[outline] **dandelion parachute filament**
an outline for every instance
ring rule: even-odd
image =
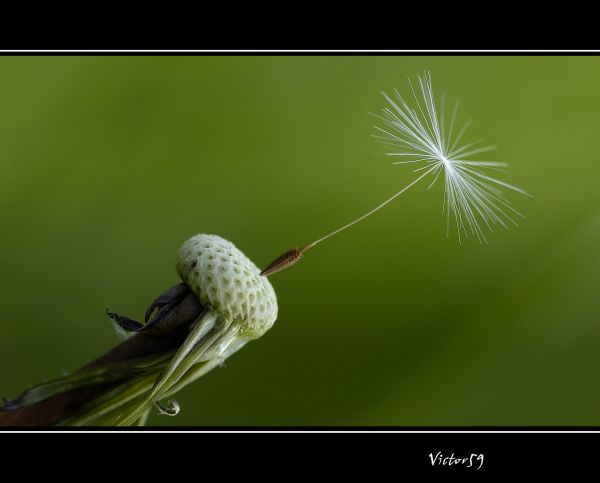
[[[420,174],[414,180],[377,206],[361,216],[303,247],[290,250],[266,267],[260,275],[267,276],[290,266],[300,260],[303,253],[325,240],[358,223],[381,209],[416,184],[429,176],[431,180],[426,189],[432,188],[441,177],[444,183],[443,213],[446,217],[446,232],[449,237],[451,224],[455,225],[459,241],[471,234],[482,243],[487,243],[482,224],[492,231],[495,224],[507,228],[511,224],[517,225],[514,217],[525,217],[512,207],[504,195],[503,189],[515,191],[528,195],[522,189],[490,176],[489,171],[500,171],[508,165],[502,162],[472,159],[473,156],[494,150],[494,145],[481,145],[482,140],[464,143],[463,139],[471,121],[465,122],[458,130],[457,125],[459,102],[455,102],[448,122],[446,123],[445,100],[442,96],[439,113],[433,93],[431,75],[428,71],[422,76],[418,76],[418,86],[416,90],[409,78],[409,83],[414,102],[412,107],[396,89],[394,98],[382,91],[388,104],[377,117],[384,127],[374,126],[378,133],[374,137],[391,149],[386,155],[401,158],[392,164],[414,164],[414,172]]]
[[[507,229],[509,224],[517,224],[513,217],[523,215],[513,208],[505,197],[502,188],[527,194],[521,189],[490,176],[486,171],[507,167],[507,163],[470,159],[475,155],[494,150],[495,146],[480,146],[481,140],[460,144],[471,122],[467,121],[457,132],[456,126],[459,103],[455,102],[448,124],[445,118],[445,100],[442,96],[439,114],[433,93],[431,75],[427,73],[422,77],[418,76],[418,89],[409,81],[416,107],[411,107],[396,89],[394,98],[382,92],[388,103],[378,118],[384,123],[384,127],[374,126],[379,134],[375,136],[380,142],[392,148],[387,155],[402,158],[392,164],[414,164],[418,166],[413,172],[425,171],[432,179],[427,188],[432,187],[443,173],[445,189],[443,210],[446,215],[448,236],[452,218],[456,226],[458,237],[473,235],[482,243],[487,243],[482,227],[483,222],[491,231],[496,223]]]

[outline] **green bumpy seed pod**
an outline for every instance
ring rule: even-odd
[[[125,410],[118,413],[118,420],[109,419],[109,424],[130,425],[144,419],[150,404],[154,404],[162,414],[175,415],[180,411],[176,401],[167,400],[165,405],[159,400],[168,397],[214,368],[240,349],[249,341],[260,337],[272,327],[277,317],[278,306],[275,292],[267,278],[260,275],[260,269],[230,242],[216,235],[198,234],[187,240],[177,252],[176,267],[182,280],[198,297],[204,309],[191,328],[190,333],[158,377],[148,378],[147,385],[142,387],[143,394]]]
[[[269,280],[261,275],[257,266],[232,243],[216,235],[199,234],[190,238],[182,245],[177,254],[176,267],[180,277],[194,292],[199,298],[202,304],[208,306],[227,319],[240,322],[240,334],[249,339],[258,338],[271,328],[276,319],[278,310],[276,294]]]
[[[216,367],[250,341],[259,338],[273,326],[278,310],[276,294],[271,284],[265,276],[261,276],[258,267],[230,242],[216,235],[198,234],[187,240],[177,252],[176,268],[182,280],[197,296],[201,305],[181,344],[171,352],[160,352],[145,357],[84,369],[64,378],[37,387],[27,393],[28,403],[32,404],[66,391],[116,380],[115,385],[100,393],[73,413],[53,423],[59,425],[126,426],[144,423],[153,405],[162,414],[173,416],[178,414],[180,408],[176,401],[167,399],[186,386]],[[135,321],[128,321],[132,324],[143,326]],[[122,377],[130,371],[131,377]],[[147,325],[155,323],[154,318]]]

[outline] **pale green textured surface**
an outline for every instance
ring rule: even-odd
[[[267,277],[260,277],[260,269],[232,243],[216,235],[198,234],[187,240],[180,248],[177,255],[176,268],[182,280],[190,286],[202,302],[230,320],[237,320],[241,322],[241,336],[251,339],[259,337],[271,328],[277,317],[278,306],[275,292]]]

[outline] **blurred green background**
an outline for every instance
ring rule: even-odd
[[[408,183],[414,176],[406,166],[394,166],[373,138],[373,116],[385,105],[379,90],[408,92],[406,78],[431,69],[436,94],[461,99],[462,119],[473,118],[468,139],[484,137],[499,148],[488,158],[512,164],[504,179],[531,192],[534,199],[511,193],[510,200],[528,217],[518,228],[489,234],[487,247],[470,238],[460,246],[454,234],[447,240],[440,187],[428,192],[424,183],[407,192],[380,213],[310,252],[302,263],[271,278],[281,306],[278,320],[272,330],[177,396],[183,410],[176,419],[152,415],[151,425],[600,425],[598,282],[600,274],[600,162],[598,155],[600,96],[600,57],[326,57],[231,57],[0,57],[0,267],[0,395],[12,397],[32,383],[54,378],[101,354],[119,340],[104,313],[105,306],[138,319],[155,296],[178,281],[173,262],[179,245],[194,233],[216,233],[232,241],[261,267],[290,246],[302,245],[363,213]]]

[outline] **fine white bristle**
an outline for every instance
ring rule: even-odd
[[[467,237],[472,234],[482,243],[487,243],[482,227],[482,222],[491,230],[495,224],[508,228],[509,224],[517,224],[512,217],[523,215],[513,208],[504,196],[503,188],[527,194],[521,189],[490,176],[488,170],[500,171],[508,164],[499,162],[469,159],[473,156],[493,150],[495,146],[480,146],[481,140],[466,143],[462,140],[471,121],[465,122],[459,130],[456,126],[459,102],[454,103],[449,122],[446,122],[445,100],[442,96],[439,114],[433,94],[431,74],[428,72],[418,78],[418,87],[414,87],[409,78],[409,83],[415,103],[412,108],[396,89],[394,97],[382,92],[389,104],[378,118],[384,123],[384,127],[375,126],[378,132],[375,136],[380,142],[392,148],[388,155],[399,159],[393,164],[411,164],[415,166],[414,172],[421,172],[420,180],[430,175],[429,190],[440,177],[445,182],[444,211],[446,215],[448,236],[452,217],[460,240],[461,234]]]

